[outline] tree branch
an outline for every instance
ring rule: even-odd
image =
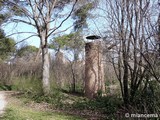
[[[14,46],[22,42],[23,42],[28,39],[32,37],[36,36],[38,35],[32,35],[19,41],[15,44],[14,45]]]
[[[73,11],[78,0],[76,0],[70,12],[66,18],[60,23],[58,27],[56,27],[53,31],[49,33],[47,37],[48,37],[58,29],[62,26],[62,25],[71,15]]]

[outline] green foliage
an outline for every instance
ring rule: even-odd
[[[0,14],[0,25],[7,19],[7,15],[5,14]]]
[[[25,1],[17,0],[12,1],[14,2],[7,0],[1,0],[4,2],[1,2],[1,4],[5,10],[5,14],[7,15],[7,18],[15,16],[24,16],[25,14],[24,10],[23,12],[23,7],[26,6],[26,2]],[[22,6],[20,7],[15,6],[17,5],[19,4]]]
[[[27,77],[24,76],[20,77],[14,78],[14,81],[12,81],[12,89],[15,90],[21,91],[27,93],[40,94],[42,93],[42,89],[41,80],[39,79],[35,76],[25,76]]]
[[[97,110],[102,112],[106,114],[110,114],[115,113],[118,109],[119,106],[122,105],[122,100],[118,98],[115,96],[108,96],[104,97],[99,97],[94,100],[89,100],[87,99],[83,101],[79,101],[75,102],[73,106],[78,109],[84,110],[83,109]]]
[[[21,48],[17,51],[17,55],[21,57],[29,53],[33,53],[38,51],[38,48],[34,47],[36,46],[29,45],[27,46],[25,46]]]
[[[3,32],[1,30],[0,33],[0,59],[5,60],[3,59],[7,59],[8,56],[12,54],[10,53],[13,53],[16,49],[15,45],[15,41],[14,40],[10,38],[6,38]]]
[[[20,91],[24,93],[23,96],[20,97],[23,98],[25,97],[26,99],[33,100],[39,103],[43,103],[46,102],[50,104],[54,109],[58,109],[68,111],[76,111],[81,112],[88,111],[92,113],[93,114],[97,113],[98,114],[103,114],[109,117],[110,118],[114,118],[115,115],[117,111],[122,104],[122,100],[119,98],[118,98],[115,96],[97,97],[96,99],[90,100],[82,96],[82,94],[73,94],[67,91],[62,91],[55,86],[55,82],[51,84],[52,88],[50,95],[44,96],[42,92],[41,84],[40,80],[36,77],[31,77],[27,76],[29,77],[24,77],[14,78],[12,89]],[[11,114],[13,112],[12,110]],[[17,116],[16,114],[15,118]]]
[[[56,50],[63,49],[68,49],[72,50],[75,49],[79,49],[83,47],[84,46],[84,42],[82,37],[81,36],[79,32],[75,32],[77,33],[69,33],[71,34],[61,36],[54,39],[54,41],[53,41],[49,44],[49,48],[56,49]]]
[[[94,4],[92,3],[88,3],[84,5],[83,5],[78,9],[74,12],[73,19],[75,19],[74,25],[74,29],[75,31],[79,30],[83,30],[82,29],[87,27],[88,26],[87,23],[87,18],[90,16],[89,11],[93,9],[94,8]]]
[[[115,118],[116,120],[116,116],[115,116],[117,111],[120,107],[122,104],[122,100],[116,97],[117,96],[100,97],[96,99],[92,100],[90,100],[86,98],[80,96],[69,94],[65,94],[59,91],[56,91],[49,96],[37,95],[29,94],[24,97],[30,98],[35,101],[40,103],[42,102],[46,102],[50,104],[52,104],[53,108],[58,109],[60,109],[68,111],[81,111],[83,113],[82,111],[90,112],[89,111],[93,114],[97,113],[98,114],[100,115],[101,113],[103,116],[107,116],[109,118]]]
[[[3,0],[0,0],[0,25],[4,23],[9,17],[8,13],[5,12],[4,7]]]
[[[62,113],[47,111],[43,111],[38,109],[32,108],[27,105],[23,102],[26,102],[22,99],[18,100],[20,99],[12,99],[12,101],[9,101],[9,105],[7,107],[6,112],[3,117],[0,117],[1,120],[56,120],[54,119],[59,120],[82,120],[83,118],[76,116],[70,115],[64,114],[66,113]]]
[[[27,109],[28,108],[25,109],[14,106],[14,107],[7,109],[6,112],[5,116],[2,117],[1,120],[56,120],[54,119],[59,120],[83,120],[83,118],[78,117],[65,114],[61,113],[46,112],[40,111],[30,110],[29,108]]]
[[[36,92],[33,93],[29,92],[31,93],[26,93],[25,96],[26,97],[30,98],[35,101],[39,103],[44,102],[51,104],[55,107],[57,108],[61,108],[65,106],[63,103],[63,101],[65,98],[63,94],[55,89],[55,91],[51,91],[53,92],[49,94],[51,95],[45,96],[41,93],[43,92],[39,93],[34,93]]]
[[[144,113],[159,113],[160,111],[160,99],[159,101],[160,93],[160,84],[156,81],[149,81],[147,87],[142,90],[138,90],[135,96],[135,100],[132,103],[133,111]]]
[[[0,90],[8,90],[6,91],[12,90],[12,85],[0,85]]]
[[[92,115],[93,114],[98,112],[98,114],[104,114],[104,116],[106,115],[111,118],[115,117],[115,115],[117,111],[122,104],[122,100],[119,98],[118,98],[115,96],[98,97],[98,98],[92,100],[86,99],[88,98],[83,97],[79,94],[75,94],[75,95],[68,92],[68,93],[63,92],[57,89],[54,89],[50,95],[46,96],[45,96],[42,94],[38,94],[34,92],[26,93],[24,97],[30,99],[31,99],[39,103],[47,102],[48,103],[52,105],[54,109],[60,109],[68,111],[73,111],[71,110],[78,111],[92,111]]]
[[[21,6],[22,8],[17,8],[17,6],[10,6],[10,11],[12,11],[12,13],[16,16],[25,16],[25,14],[22,9],[23,7],[23,5]]]
[[[71,39],[73,36],[73,34],[68,34],[70,35],[65,35],[55,38],[55,39],[49,46],[49,48],[53,49],[57,49],[61,48],[62,49],[66,46],[68,45],[71,40]]]

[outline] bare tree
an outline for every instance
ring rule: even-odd
[[[48,42],[50,37],[56,33],[60,32],[61,31],[57,31],[62,25],[71,15],[74,9],[77,0],[72,0],[74,1],[68,0],[63,1],[61,0],[27,0],[25,1],[21,0],[17,0],[13,1],[11,0],[7,0],[9,1],[5,1],[5,3],[9,8],[11,10],[16,12],[18,16],[19,17],[12,17],[11,21],[14,22],[19,23],[23,23],[27,25],[31,26],[37,30],[34,34],[34,32],[27,32],[28,33],[32,35],[22,40],[22,41],[34,36],[38,36],[40,40],[40,46],[42,53],[42,78],[43,90],[44,94],[49,94],[50,92],[50,84],[49,80],[50,76],[50,66],[49,59]],[[65,5],[69,3],[73,3],[70,10],[67,14],[64,15],[61,13]],[[61,19],[63,17],[64,19],[57,22],[57,20],[60,16]],[[27,33],[23,32],[19,32],[18,34],[22,33]],[[56,22],[60,24],[57,25]],[[11,34],[14,35],[15,33]]]
[[[106,9],[102,8],[101,10],[105,13],[106,16],[102,16],[107,22],[109,26],[106,31],[110,34],[108,36],[107,34],[109,40],[110,39],[116,43],[116,45],[113,50],[112,58],[112,62],[118,79],[121,87],[121,91],[124,102],[127,108],[129,104],[133,102],[137,91],[142,83],[147,81],[148,79],[148,75],[147,77],[148,72],[152,73],[152,76],[155,72],[153,68],[154,68],[152,63],[156,60],[154,55],[152,55],[153,57],[152,61],[148,61],[150,57],[146,57],[146,54],[150,56],[149,53],[153,53],[154,47],[155,49],[154,28],[156,22],[153,21],[154,17],[156,17],[151,14],[153,12],[152,9],[152,5],[153,3],[149,0],[140,1],[136,0],[133,1],[129,0],[107,0],[105,1],[106,5]],[[157,77],[156,75],[153,77]],[[158,77],[157,80],[159,79]]]

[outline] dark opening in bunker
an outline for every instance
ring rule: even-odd
[[[91,36],[87,36],[86,39],[92,39],[93,40],[102,38],[100,36],[92,35]]]

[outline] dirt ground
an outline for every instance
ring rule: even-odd
[[[5,91],[0,91],[0,116],[2,116],[5,111],[5,108],[7,104],[6,93]]]

